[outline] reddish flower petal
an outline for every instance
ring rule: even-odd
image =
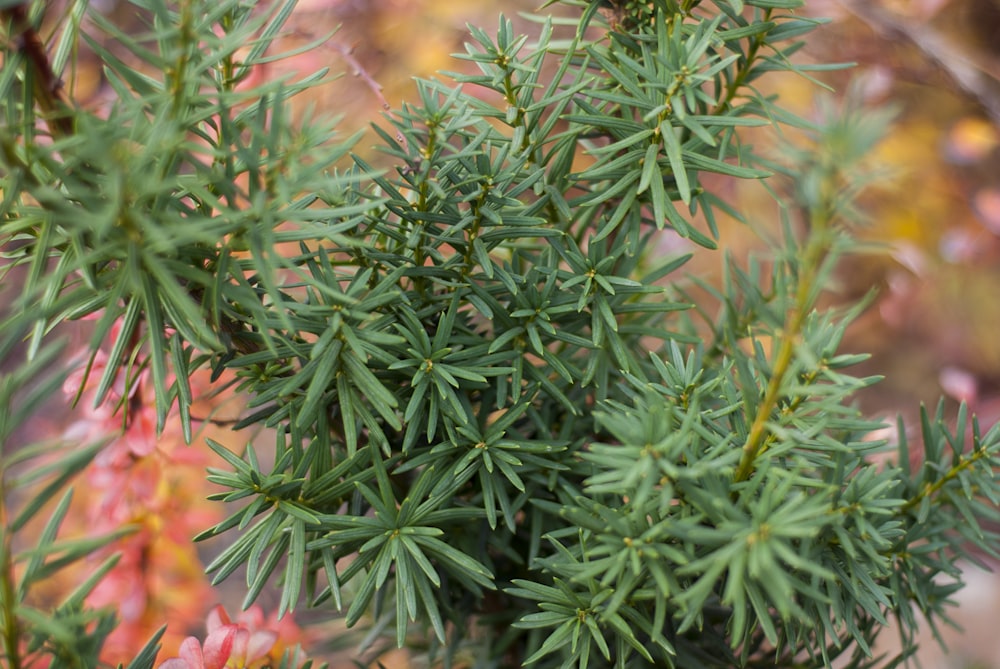
[[[129,451],[136,456],[141,458],[149,455],[155,450],[158,440],[156,430],[156,420],[155,407],[146,405],[132,415],[132,421],[127,431],[122,438],[126,443]]]
[[[183,660],[178,658],[170,658],[165,660],[159,665],[159,669],[191,669],[191,666]]]
[[[239,630],[235,625],[224,625],[208,635],[204,643],[204,669],[223,669],[233,653],[234,642]]]
[[[217,669],[225,662],[225,669],[243,669],[257,666],[268,658],[268,654],[279,640],[279,632],[275,629],[269,629],[269,623],[258,605],[240,613],[234,623],[221,605],[213,608],[207,616],[206,625],[209,631],[209,637],[205,642],[205,669]],[[226,648],[222,649],[223,635],[225,635]]]
[[[95,352],[93,362],[88,372],[85,361],[79,361],[80,364],[67,376],[63,384],[63,391],[68,397],[73,397],[78,393],[80,388],[83,383],[85,372],[87,375],[88,386],[94,387],[103,374],[105,369],[108,356],[103,351],[99,350]]]
[[[946,394],[962,402],[975,403],[978,396],[978,380],[971,372],[954,366],[948,366],[941,370],[939,376],[939,383]]]
[[[204,660],[201,645],[195,637],[187,637],[180,647],[179,651],[181,660],[184,660],[191,669],[204,669]]]
[[[278,638],[277,632],[270,630],[258,630],[253,632],[250,637],[246,655],[246,661],[248,664],[254,661],[265,657],[275,644]]]
[[[236,660],[235,667],[245,667],[248,659],[247,652],[249,646],[250,632],[245,627],[233,625],[236,630],[229,659]]]
[[[231,621],[227,613],[222,605],[216,605],[209,613],[206,620],[207,631],[211,633],[222,626],[231,624]]]
[[[265,621],[263,612],[259,605],[255,604],[245,611],[241,612],[238,616],[237,623],[248,628],[249,630],[254,631],[264,627]]]
[[[179,649],[180,657],[170,658],[166,660],[159,665],[159,669],[205,669],[201,646],[195,637],[188,637],[182,643]]]

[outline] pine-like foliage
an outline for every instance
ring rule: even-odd
[[[885,115],[849,113],[818,127],[795,117],[757,89],[757,81],[775,71],[802,71],[790,59],[820,21],[799,17],[802,0],[681,0],[573,2],[574,20],[537,19],[535,37],[518,36],[505,18],[495,36],[473,27],[465,55],[479,72],[417,82],[416,99],[375,128],[392,167],[381,172],[334,140],[327,125],[291,122],[286,100],[324,76],[240,88],[293,11],[291,1],[262,10],[238,0],[133,0],[149,31],[133,36],[89,12],[103,39],[81,33],[85,2],[70,3],[49,62],[16,38],[41,20],[45,2],[4,12],[8,34],[0,83],[3,192],[0,244],[27,273],[9,324],[30,329],[29,349],[38,358],[53,325],[97,313],[93,348],[115,333],[98,395],[105,396],[120,369],[152,369],[161,424],[175,403],[190,435],[191,372],[206,366],[244,391],[249,408],[237,428],[274,427],[276,444],[251,443],[241,455],[212,444],[230,466],[207,477],[228,490],[216,498],[245,505],[201,537],[224,535],[230,543],[208,567],[218,581],[245,569],[248,606],[268,584],[279,584],[281,612],[305,606],[344,610],[347,624],[394,630],[394,640],[451,662],[481,666],[602,667],[839,666],[884,666],[895,660],[871,657],[871,641],[891,621],[909,646],[920,619],[937,622],[961,580],[955,558],[996,545],[983,521],[996,518],[999,432],[925,413],[919,466],[901,429],[896,457],[870,435],[878,428],[851,404],[851,394],[872,382],[844,371],[863,357],[837,351],[853,312],[817,308],[838,258],[851,249],[850,200],[859,186],[858,165],[886,121]],[[723,287],[696,303],[681,270],[690,256],[663,252],[678,235],[703,254],[716,247],[716,211],[735,215],[711,188],[731,178],[763,179],[791,182],[768,258],[728,263]],[[82,40],[98,53],[117,96],[104,117],[77,110],[50,85]],[[814,145],[786,153],[787,162],[764,160],[741,143],[739,127],[785,125],[805,130]],[[19,616],[4,590],[5,635]]]

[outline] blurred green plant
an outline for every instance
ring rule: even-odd
[[[50,602],[38,593],[55,575],[77,565],[113,541],[117,535],[61,537],[59,533],[73,499],[72,479],[86,467],[103,444],[82,445],[59,442],[17,444],[14,431],[25,428],[37,410],[58,395],[62,377],[49,373],[62,346],[48,344],[28,362],[0,375],[0,635],[0,657],[10,669],[38,666],[44,656],[52,669],[97,666],[102,644],[116,625],[116,612],[110,609],[92,610],[85,606],[85,599],[118,560],[115,555],[104,560],[59,602]],[[16,350],[27,319],[6,320],[0,340],[0,359],[6,363],[16,359]],[[130,669],[152,666],[162,629],[139,654]],[[129,533],[131,528],[124,528],[119,535]],[[55,508],[48,508],[57,497]]]
[[[844,370],[864,357],[837,351],[846,325],[860,308],[820,309],[817,305],[839,257],[851,250],[851,199],[866,179],[859,163],[888,121],[886,114],[850,111],[819,126],[795,117],[756,87],[770,72],[807,72],[791,58],[821,21],[799,17],[800,0],[673,0],[563,3],[579,9],[577,20],[536,17],[539,35],[530,43],[503,18],[495,37],[475,27],[465,55],[480,72],[417,82],[417,99],[374,128],[396,168],[381,173],[334,140],[327,124],[289,121],[288,98],[326,77],[253,83],[294,3],[257,10],[247,2],[133,0],[149,31],[130,35],[93,11],[89,20],[128,52],[127,58],[80,31],[85,3],[74,3],[49,57],[36,41],[45,3],[4,10],[8,35],[0,84],[4,251],[28,273],[14,311],[31,312],[30,358],[42,361],[49,332],[62,321],[98,314],[91,349],[114,336],[99,395],[104,397],[121,370],[152,369],[160,425],[174,403],[191,436],[189,376],[199,367],[234,376],[250,407],[236,428],[274,427],[274,458],[212,446],[231,468],[210,470],[208,480],[229,489],[215,499],[248,504],[198,538],[235,534],[208,568],[219,582],[245,567],[248,607],[270,582],[280,583],[280,613],[304,606],[346,609],[346,624],[394,630],[394,641],[451,664],[557,666],[893,666],[911,654],[919,618],[939,622],[962,580],[954,562],[975,550],[995,555],[996,537],[983,523],[997,518],[999,431],[982,432],[963,410],[953,432],[940,410],[923,414],[923,444],[912,452],[901,428],[896,463],[849,398],[876,379],[850,377]],[[692,255],[662,252],[679,236],[704,253],[717,246],[716,211],[739,218],[711,189],[704,175],[794,183],[781,198],[780,231],[767,258],[728,263],[722,288],[695,302],[676,274]],[[97,53],[116,97],[106,118],[75,108],[54,83],[82,39]],[[755,154],[736,131],[744,126],[797,127],[814,141],[777,162]],[[902,656],[873,659],[872,642],[893,618],[904,640]],[[8,656],[23,629],[5,613]]]

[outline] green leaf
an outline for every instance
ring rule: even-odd
[[[156,659],[161,647],[160,642],[168,626],[164,625],[155,632],[134,657],[132,661],[127,665],[127,669],[153,669]]]
[[[282,590],[278,614],[279,618],[283,617],[285,613],[293,610],[298,600],[301,585],[302,577],[305,572],[306,545],[305,526],[303,522],[292,522],[291,527],[291,536],[287,561],[284,574],[284,586]]]
[[[143,308],[147,324],[147,337],[151,350],[149,357],[152,369],[153,381],[156,395],[155,402],[157,417],[157,434],[163,431],[169,406],[169,401],[166,391],[166,377],[167,379],[165,328],[160,297],[148,273],[140,272],[143,295]]]
[[[687,165],[684,160],[686,156],[682,151],[681,144],[675,133],[674,129],[667,120],[660,124],[661,135],[665,153],[670,165],[672,173],[682,201],[690,206],[691,196],[691,191],[687,176]]]
[[[58,462],[37,469],[27,478],[22,481],[27,483],[34,479],[43,477],[52,471],[56,476],[28,500],[10,525],[10,532],[19,532],[49,502],[58,491],[62,490],[69,481],[87,467],[104,444],[95,444],[71,451]],[[71,492],[67,491],[57,510],[68,504]],[[46,527],[55,521],[59,514],[55,510]],[[66,508],[61,511],[65,514]]]

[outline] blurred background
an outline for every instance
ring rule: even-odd
[[[869,222],[859,235],[873,243],[873,252],[846,260],[833,291],[849,302],[875,290],[874,301],[852,327],[843,350],[874,354],[857,375],[884,374],[886,379],[857,398],[868,415],[891,418],[899,414],[912,426],[922,403],[933,407],[943,395],[953,413],[961,400],[967,402],[987,427],[1000,419],[1000,91],[1000,0],[808,0],[804,13],[833,20],[811,35],[799,56],[803,62],[854,62],[856,67],[818,75],[839,96],[854,85],[868,106],[894,105],[899,113],[890,133],[873,154],[885,176],[861,200]],[[413,77],[431,77],[438,70],[469,70],[469,64],[449,57],[463,49],[469,23],[494,33],[501,11],[528,33],[535,28],[516,14],[536,9],[541,0],[300,0],[284,42],[291,47],[331,34],[320,47],[289,60],[273,63],[269,76],[310,73],[325,66],[344,76],[298,99],[297,110],[342,117],[338,127],[347,135],[381,121],[387,105],[395,108],[416,98]],[[948,654],[927,642],[922,667],[1000,667],[1000,635],[993,632],[1000,608],[1000,580],[969,571],[970,587],[965,590],[955,620],[968,629],[965,636],[947,632]],[[742,183],[727,189],[732,203],[759,226],[777,225],[777,207],[758,184]],[[816,118],[819,87],[801,76],[781,75],[770,84],[789,108],[806,118]],[[71,84],[77,102],[99,108],[106,93],[99,69],[84,60]],[[749,228],[732,225],[725,230],[722,243],[738,257],[761,244]],[[99,8],[126,26],[132,20],[128,3],[103,1]],[[711,254],[697,270],[711,276],[721,270],[722,254]],[[370,131],[359,138],[356,150],[369,156],[377,140]],[[395,666],[407,666],[405,655],[391,659]]]

